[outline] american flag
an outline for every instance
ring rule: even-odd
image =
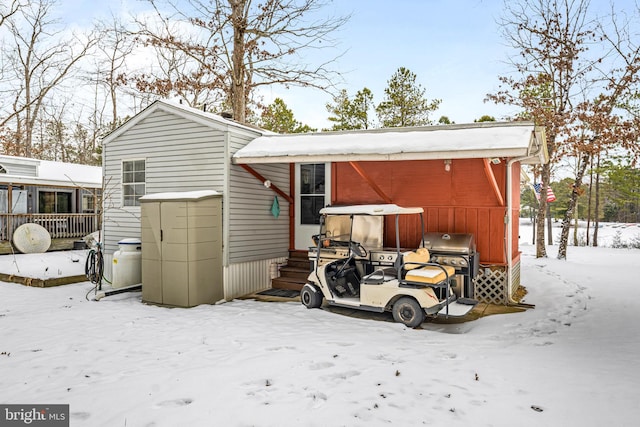
[[[547,192],[547,197],[546,201],[549,202],[554,202],[556,199],[555,195],[553,192],[552,188],[548,185]],[[535,183],[533,185],[538,201],[540,198],[540,193],[542,188],[542,184],[540,183]]]

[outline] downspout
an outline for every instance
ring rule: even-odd
[[[512,254],[513,246],[512,242],[513,236],[513,231],[512,224],[513,220],[512,209],[513,200],[512,195],[512,166],[514,163],[538,157],[538,155],[529,155],[525,156],[514,158],[507,162],[507,184],[506,188],[507,194],[507,214],[506,218],[507,232],[507,298],[507,304],[512,305],[519,304],[512,299],[511,287],[513,279],[513,258]]]

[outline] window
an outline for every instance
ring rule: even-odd
[[[38,195],[38,213],[72,213],[72,194],[68,192],[40,191]]]
[[[82,213],[93,213],[95,212],[94,205],[94,196],[91,194],[82,194]]]
[[[139,198],[146,194],[145,173],[145,160],[135,160],[133,161],[123,161],[122,166],[122,179],[123,201],[123,206],[140,206]]]
[[[300,196],[301,224],[313,225],[314,224],[319,224],[320,215],[319,214],[320,209],[324,207],[325,201],[325,164],[300,164]]]

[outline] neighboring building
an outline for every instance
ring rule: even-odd
[[[38,223],[45,227],[51,235],[52,239],[70,239],[82,237],[97,230],[99,226],[98,208],[102,185],[102,167],[91,166],[0,155],[0,241],[11,241],[13,233],[18,226],[28,222]]]
[[[496,302],[508,302],[519,281],[518,223],[520,166],[525,163],[536,164],[548,161],[544,131],[530,123],[486,123],[307,134],[277,135],[178,104],[165,101],[157,101],[106,137],[103,143],[106,191],[105,198],[105,245],[108,256],[118,249],[117,242],[121,239],[140,236],[140,209],[138,199],[145,194],[182,191],[215,190],[223,194],[223,259],[225,298],[229,299],[269,287],[273,264],[284,262],[291,251],[306,251],[312,243],[310,236],[318,232],[318,210],[325,205],[386,203],[424,207],[427,231],[447,233],[472,233],[477,243],[483,274],[476,283],[481,299]],[[407,245],[412,245],[417,236],[411,224],[403,224]]]

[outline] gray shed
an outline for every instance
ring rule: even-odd
[[[104,219],[104,243],[108,269],[110,257],[118,248],[117,242],[125,238],[141,238],[141,216],[140,197],[158,193],[212,190],[222,194],[222,264],[225,300],[270,287],[270,268],[272,264],[284,262],[288,254],[290,215],[289,202],[279,194],[287,193],[290,185],[289,164],[260,165],[252,168],[250,174],[241,165],[232,165],[231,158],[235,152],[257,137],[268,132],[237,123],[213,114],[164,100],[157,100],[103,139],[103,164],[105,180]],[[266,187],[256,175],[269,176],[270,186]],[[276,196],[280,211],[272,209]]]

